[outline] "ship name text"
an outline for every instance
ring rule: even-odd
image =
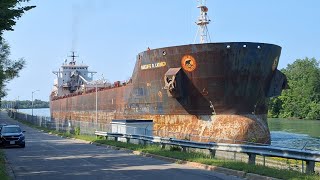
[[[156,68],[158,68],[166,66],[166,62],[160,62],[156,63],[153,63],[149,64],[141,65],[141,70],[151,69]]]

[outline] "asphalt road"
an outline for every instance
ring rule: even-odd
[[[13,173],[14,179],[21,180],[39,180],[62,179],[75,180],[114,179],[119,179],[123,180],[130,179],[142,180],[144,179],[149,180],[172,179],[186,180],[229,179],[233,180],[240,179],[235,177],[226,175],[219,173],[201,170],[183,165],[175,164],[147,157],[138,156],[122,150],[114,150],[106,147],[93,145],[79,140],[66,139],[52,135],[47,134],[19,123],[11,119],[2,111],[0,114],[0,123],[15,124],[19,124],[26,133],[26,148],[21,148],[17,147],[13,148],[4,148],[5,154]]]

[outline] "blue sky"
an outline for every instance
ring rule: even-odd
[[[123,0],[119,1],[103,0],[31,0],[30,5],[36,5],[36,8],[28,12],[18,20],[13,32],[6,32],[5,37],[11,47],[11,58],[16,59],[23,57],[27,60],[27,67],[21,71],[19,78],[15,79],[8,84],[8,95],[5,99],[14,100],[19,98],[20,100],[31,99],[31,91],[40,90],[34,94],[34,98],[48,100],[55,76],[52,71],[57,70],[73,49],[79,56],[78,61],[89,65],[91,70],[97,71],[97,78],[103,77],[112,82],[119,80],[125,80],[131,77],[136,55],[148,47],[155,48],[187,44],[192,44],[197,30],[195,22],[199,14],[196,0]],[[320,1],[316,0],[248,0],[244,1],[234,0],[207,0],[208,12],[211,22],[208,27],[212,42],[259,42],[276,44],[282,46],[282,52],[278,69],[284,68],[298,58],[314,57],[320,61]]]

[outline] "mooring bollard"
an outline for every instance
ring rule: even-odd
[[[250,164],[255,165],[256,155],[257,154],[248,153],[248,164]]]

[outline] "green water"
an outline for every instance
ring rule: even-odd
[[[319,138],[320,138],[320,121],[318,120],[293,120],[277,118],[271,118],[267,120],[269,125],[270,131],[283,131],[291,133],[306,134],[310,136],[310,137]]]
[[[291,148],[300,149],[315,150],[320,151],[320,121],[312,120],[296,120],[282,119],[278,118],[278,119],[272,118],[274,119],[268,119],[268,122],[271,133],[271,145],[275,146]]]

